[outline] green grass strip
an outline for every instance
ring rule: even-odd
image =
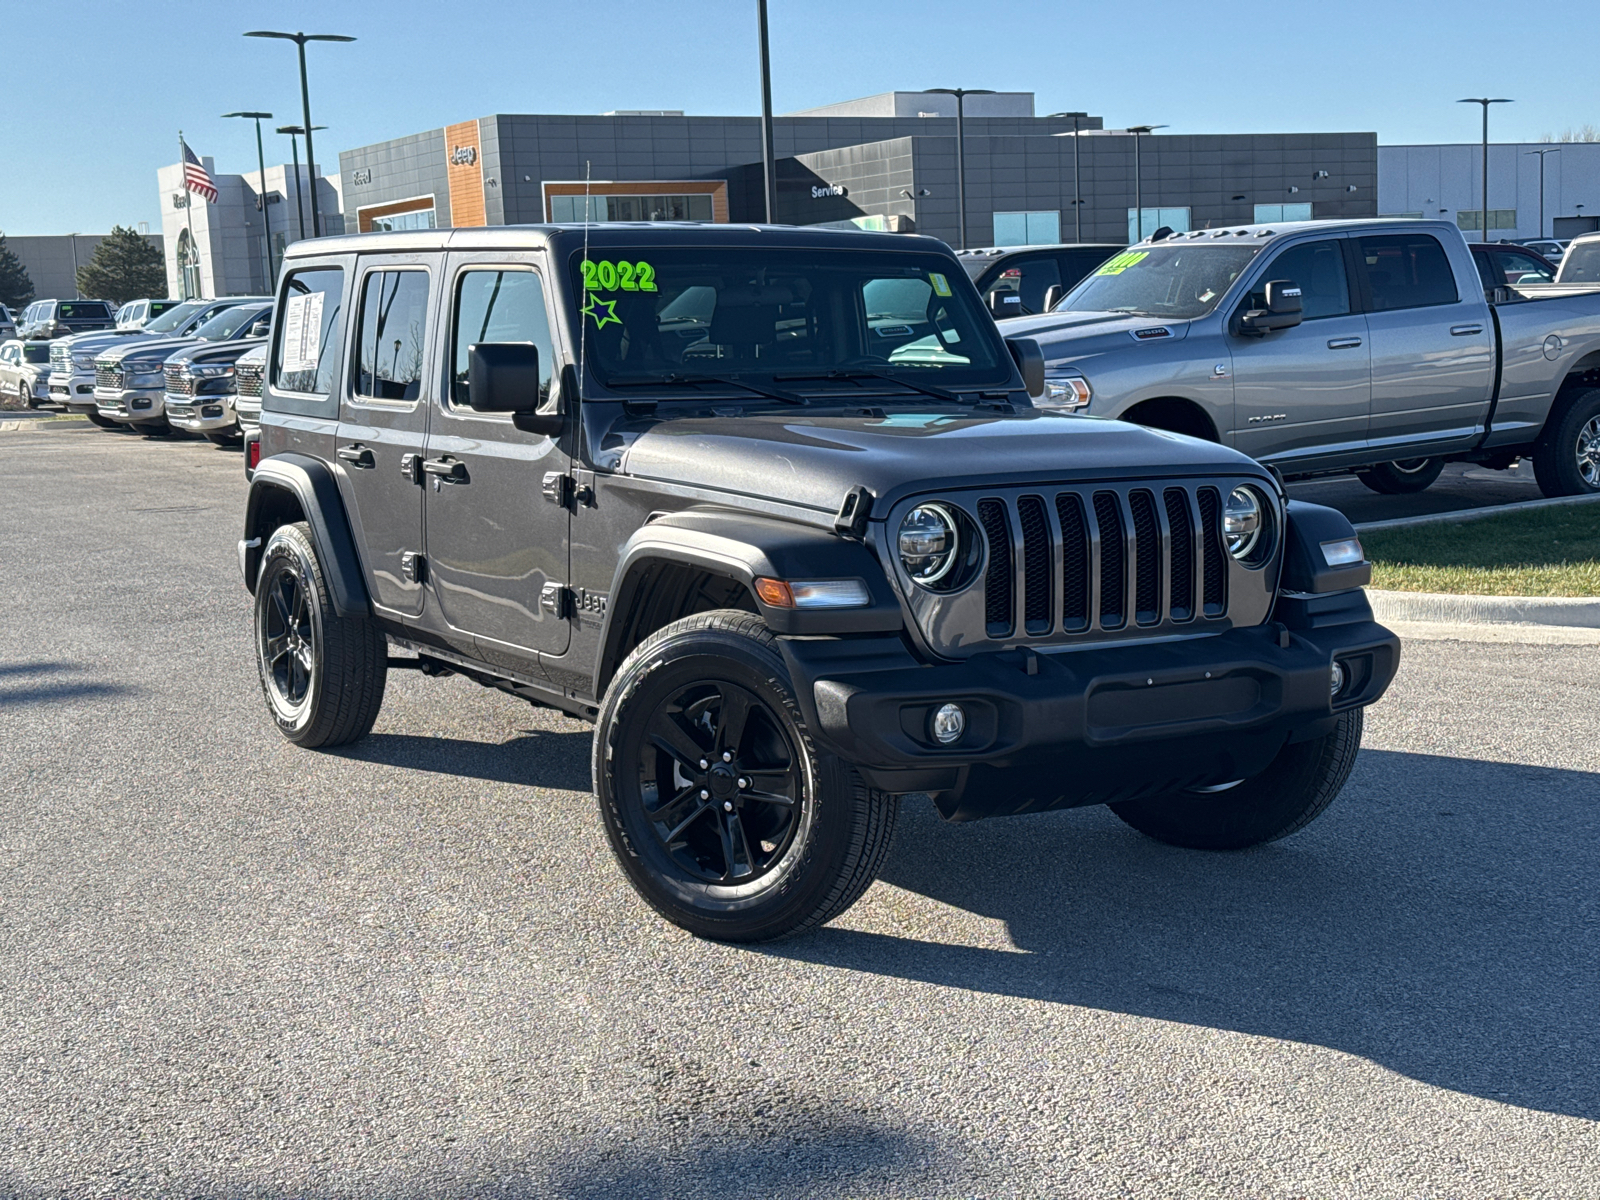
[[[1589,597],[1600,596],[1600,503],[1531,510],[1455,524],[1445,523],[1363,533],[1361,542],[1374,566],[1373,586],[1380,589],[1458,594]]]

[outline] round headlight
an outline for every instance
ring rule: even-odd
[[[1237,559],[1246,559],[1258,545],[1265,522],[1262,502],[1254,489],[1242,485],[1230,493],[1225,504],[1223,518],[1224,534],[1230,554]]]
[[[902,563],[912,580],[924,586],[935,584],[946,577],[958,561],[960,547],[959,526],[954,516],[946,506],[936,503],[925,503],[911,510],[902,521],[898,535],[898,548]]]

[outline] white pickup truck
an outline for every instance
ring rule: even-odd
[[[1270,224],[1179,233],[1161,230],[1101,265],[1045,314],[1000,321],[1004,336],[1036,339],[1046,360],[1046,405],[1224,442],[1292,477],[1352,470],[1377,492],[1413,492],[1428,487],[1446,462],[1466,460],[1502,469],[1531,456],[1542,491],[1551,496],[1600,492],[1600,282],[1515,286],[1487,296],[1460,230],[1445,222],[1377,219]]]

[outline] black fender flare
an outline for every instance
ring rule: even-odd
[[[692,510],[660,516],[637,529],[622,546],[606,606],[606,625],[595,667],[593,695],[599,696],[622,657],[618,649],[627,635],[640,588],[652,567],[661,564],[696,567],[734,580],[748,590],[767,626],[779,635],[817,636],[898,632],[905,624],[900,601],[876,556],[865,545],[829,530],[771,518],[714,510]],[[753,584],[759,576],[783,580],[862,579],[872,596],[870,605],[850,609],[808,610],[772,607],[761,600]]]
[[[327,465],[313,457],[284,452],[261,460],[255,470],[247,492],[244,548],[241,557],[246,586],[253,594],[265,537],[271,532],[261,528],[263,503],[273,491],[293,495],[305,517],[329,590],[334,609],[342,617],[371,615],[370,599],[338,485]]]

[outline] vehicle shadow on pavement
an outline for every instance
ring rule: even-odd
[[[1318,1045],[1357,1055],[1424,1083],[1489,1099],[1589,1119],[1600,1119],[1600,1054],[1593,1037],[1600,983],[1600,906],[1595,887],[1595,852],[1600,843],[1600,774],[1369,749],[1344,793],[1316,825],[1283,842],[1238,854],[1199,853],[1163,846],[1092,810],[951,826],[926,803],[907,799],[882,881],[1005,924],[1019,953],[832,928],[760,949],[767,954],[980,992],[1062,1003]]]
[[[562,790],[587,792],[591,785],[590,764],[591,732],[523,730],[520,736],[499,744],[464,739],[375,732],[349,746],[327,749],[322,752],[354,760],[488,781]]]
[[[33,704],[44,704],[70,700],[126,695],[138,690],[126,684],[97,682],[90,680],[63,680],[56,677],[88,671],[92,669],[69,661],[34,661],[14,663],[0,663],[0,709]]]

